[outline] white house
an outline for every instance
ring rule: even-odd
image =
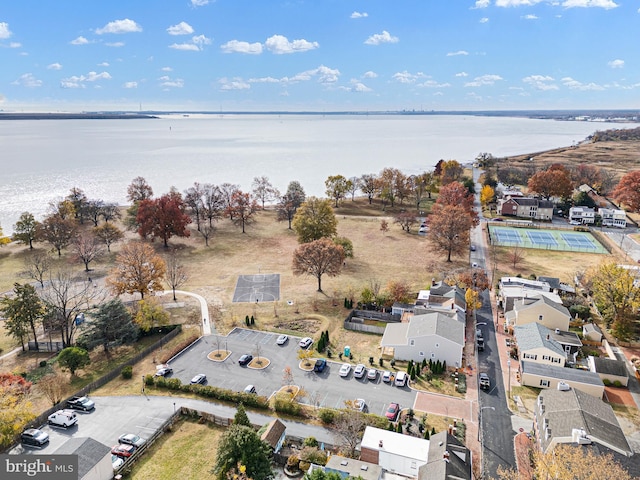
[[[542,325],[536,322],[514,327],[514,332],[518,348],[519,362],[524,360],[541,364],[554,365],[564,367],[566,362],[566,354],[563,346],[551,337],[551,331]]]
[[[602,226],[609,226],[621,228],[626,228],[627,221],[626,214],[624,210],[608,208],[600,208],[598,212],[602,219]]]
[[[462,363],[462,356],[465,339],[465,325],[456,319],[439,312],[422,315],[414,315],[408,322],[387,324],[381,343],[382,348],[393,348],[393,357],[398,360],[413,360],[420,363],[424,359],[443,362],[452,367],[460,367]]]
[[[365,430],[361,443],[361,453],[360,460],[378,465],[388,472],[414,478],[418,478],[419,468],[427,463],[429,454],[429,440],[422,439],[386,430],[368,426]]]
[[[570,221],[576,221],[582,224],[593,224],[595,221],[595,209],[593,208],[582,206],[576,206],[569,209],[569,215]]]
[[[556,303],[544,296],[536,298],[526,298],[514,301],[513,310],[505,312],[505,320],[509,326],[515,326],[522,325],[533,322],[537,322],[552,330],[568,331],[571,318],[569,310],[561,304]]]

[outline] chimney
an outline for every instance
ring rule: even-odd
[[[379,440],[379,448],[383,448],[383,440]]]
[[[444,461],[449,462],[449,455],[450,457],[448,450],[445,450],[443,454],[443,459]]]
[[[550,334],[547,334],[546,339],[546,340],[550,340]]]
[[[431,286],[436,286],[436,283],[435,278],[432,278],[431,281]]]

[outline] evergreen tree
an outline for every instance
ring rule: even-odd
[[[403,433],[403,429],[402,425],[400,421],[398,421],[396,427],[396,432],[401,434]]]
[[[233,424],[236,425],[243,425],[249,427],[253,427],[246,413],[246,411],[242,403],[239,403],[238,405]]]
[[[270,457],[270,450],[267,444],[263,442],[253,429],[244,425],[233,424],[225,431],[220,440],[216,457],[216,462],[213,468],[213,472],[219,480],[226,479],[228,472],[237,467],[238,462],[246,468],[246,476],[254,480],[267,480],[273,476]]]
[[[110,348],[117,345],[132,343],[137,339],[139,329],[128,310],[119,298],[117,298],[99,305],[97,311],[93,316],[93,321],[87,323],[85,330],[78,340],[78,344],[89,350],[101,345],[106,353],[109,353]]]

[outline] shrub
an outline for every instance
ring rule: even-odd
[[[279,413],[283,413],[288,414],[294,416],[303,416],[302,410],[300,404],[286,399],[276,397],[274,403],[274,410]]]
[[[313,447],[305,446],[301,451],[299,455],[301,462],[313,463],[317,465],[326,465],[327,461],[327,453],[324,451],[320,451],[317,447]]]
[[[144,379],[144,381],[145,385],[150,386],[154,385],[154,379],[153,375],[149,374],[147,374]]]
[[[319,444],[318,443],[317,439],[314,437],[308,437],[304,439],[303,444],[304,446],[313,447],[318,447]]]
[[[123,379],[131,379],[133,375],[133,371],[132,366],[126,366],[122,368],[121,373]]]
[[[613,382],[613,386],[615,387],[619,387],[618,388],[622,387],[622,383],[618,380],[616,380]]]
[[[332,409],[326,408],[321,408],[318,412],[318,416],[321,421],[325,424],[331,424],[335,421],[336,415],[336,411]]]
[[[290,471],[295,472],[299,470],[299,464],[300,460],[298,456],[295,454],[293,454],[288,457],[287,462],[287,469]]]
[[[39,367],[43,368],[47,366],[47,361],[45,360],[43,360],[39,362]],[[0,352],[2,351],[0,348]]]
[[[606,378],[602,380],[604,385],[607,386],[611,385],[611,381],[608,379]]]
[[[168,361],[172,358],[185,349],[193,343],[199,338],[196,334],[189,337],[189,338],[182,342],[170,351],[169,354],[162,357],[160,363],[164,364],[169,362]]]

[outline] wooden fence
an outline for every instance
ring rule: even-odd
[[[388,323],[399,323],[401,320],[401,316],[396,314],[391,314],[365,310],[353,310],[344,321],[344,328],[348,330],[384,335],[385,327],[377,325],[370,325],[365,322],[369,321]]]

